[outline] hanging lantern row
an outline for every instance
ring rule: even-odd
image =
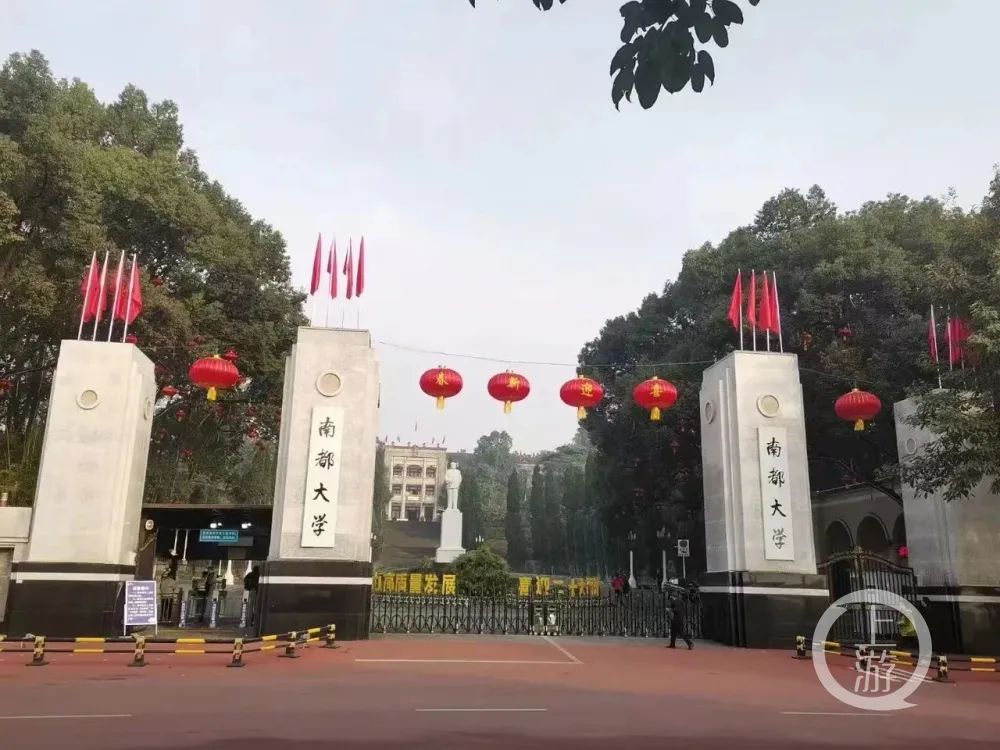
[[[878,397],[869,392],[855,388],[840,397],[835,402],[834,408],[836,415],[843,420],[854,423],[854,431],[864,431],[865,423],[873,420],[881,411],[882,405]]]

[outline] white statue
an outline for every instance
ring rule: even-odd
[[[445,482],[447,494],[447,505],[448,509],[457,509],[458,503],[458,492],[462,479],[462,475],[455,462],[451,462],[449,467],[445,474]]]

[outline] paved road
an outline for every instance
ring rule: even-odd
[[[862,715],[830,698],[818,684],[811,665],[783,653],[707,648],[671,651],[652,641],[411,636],[348,644],[333,652],[312,648],[294,662],[266,654],[250,655],[246,669],[225,669],[226,656],[183,657],[151,654],[146,669],[128,669],[123,656],[53,655],[50,666],[26,669],[24,654],[0,653],[0,746],[6,750],[69,748],[76,750],[300,750],[382,748],[532,748],[589,750],[667,748],[771,750],[843,747],[912,748],[954,745],[973,750],[1000,747],[1000,677],[964,675],[952,685],[926,684],[913,696],[918,708],[886,715]],[[845,684],[854,680],[845,659],[834,670]]]

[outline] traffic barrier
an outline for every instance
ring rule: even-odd
[[[44,636],[39,636],[34,639],[34,644],[32,656],[29,666],[43,666],[47,664],[44,658],[45,654],[46,640]]]
[[[245,664],[242,659],[243,649],[243,639],[239,638],[234,640],[231,662],[227,666],[231,668],[241,668],[245,666]]]
[[[338,648],[336,644],[336,624],[332,624],[327,626],[325,638],[326,640],[323,647],[329,649],[334,649]]]
[[[127,666],[134,667],[146,667],[145,656],[145,648],[146,640],[144,636],[138,635],[135,639],[135,648],[133,656],[133,661]]]
[[[296,645],[298,638],[298,633],[295,631],[291,631],[287,640],[285,651],[283,654],[279,654],[279,658],[286,658],[293,659],[298,658],[298,654],[296,652]]]

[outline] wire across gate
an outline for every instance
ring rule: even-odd
[[[671,628],[667,593],[641,590],[617,597],[479,597],[444,595],[414,595],[372,594],[371,632],[403,633],[554,634],[641,637],[669,637]],[[701,637],[701,607],[695,602],[688,607],[688,632],[693,637]]]
[[[148,664],[147,655],[192,655],[225,654],[230,656],[229,667],[245,667],[244,655],[285,648],[279,656],[286,658],[298,658],[297,647],[324,640],[323,648],[336,649],[336,626],[331,624],[304,630],[256,637],[228,639],[194,638],[160,639],[136,635],[129,637],[96,637],[48,638],[40,636],[11,640],[0,634],[0,652],[26,651],[31,648],[31,658],[27,666],[46,666],[46,655],[55,653],[78,654],[132,654],[131,667],[143,667]],[[158,648],[147,650],[151,646],[172,645],[171,649]],[[210,647],[228,645],[226,651]]]

